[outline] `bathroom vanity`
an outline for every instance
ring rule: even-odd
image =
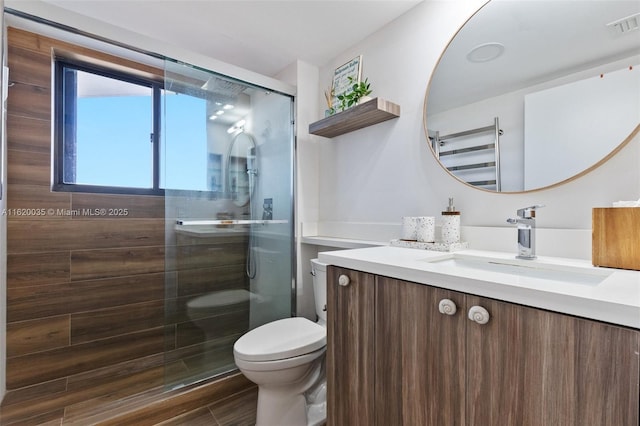
[[[467,250],[453,254],[392,247],[376,247],[364,249],[321,253],[320,260],[331,265],[327,274],[328,343],[327,358],[328,392],[328,425],[381,425],[639,425],[640,345],[640,272],[595,268],[585,261],[541,257],[533,261],[516,261],[511,254]]]

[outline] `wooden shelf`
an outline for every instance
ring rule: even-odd
[[[385,121],[396,118],[400,116],[400,106],[389,101],[379,98],[375,98],[330,116],[309,125],[309,133],[330,138]]]

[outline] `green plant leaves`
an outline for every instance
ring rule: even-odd
[[[358,103],[361,98],[368,95],[372,92],[368,78],[365,78],[365,80],[358,83],[355,83],[354,84],[355,79],[349,75],[349,83],[354,83],[351,88],[350,92],[341,94],[337,96],[337,97],[340,102],[340,107],[342,111]]]

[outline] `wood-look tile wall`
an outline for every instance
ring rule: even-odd
[[[108,395],[122,397],[163,385],[165,356],[176,361],[175,370],[190,368],[181,357],[202,355],[203,333],[190,322],[184,306],[186,300],[217,288],[244,288],[247,282],[243,277],[246,237],[216,241],[169,237],[170,245],[165,247],[165,197],[51,192],[52,137],[51,92],[52,50],[75,51],[104,60],[118,59],[10,27],[8,34],[8,55],[11,86],[9,90],[7,122],[8,163],[7,356],[7,393],[0,414],[0,424],[7,424],[26,418],[57,418],[65,407]],[[236,336],[248,328],[248,305],[241,305],[220,314],[220,344],[230,346]],[[127,208],[129,215],[117,217],[89,217],[58,214],[59,210],[94,209]],[[45,209],[45,215],[17,214],[22,209]],[[141,65],[140,71],[153,74],[156,70]],[[165,297],[165,281],[173,284]],[[165,254],[171,262],[165,266]]]

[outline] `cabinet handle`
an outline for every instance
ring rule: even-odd
[[[457,309],[456,303],[449,299],[442,299],[439,303],[439,312],[446,315],[453,315],[456,313]]]
[[[479,324],[485,324],[489,322],[490,316],[489,312],[484,308],[480,306],[472,306],[469,310],[468,314],[468,318],[473,321]]]
[[[346,275],[340,275],[338,281],[339,285],[345,287],[349,285],[350,284],[350,280],[348,276]]]

